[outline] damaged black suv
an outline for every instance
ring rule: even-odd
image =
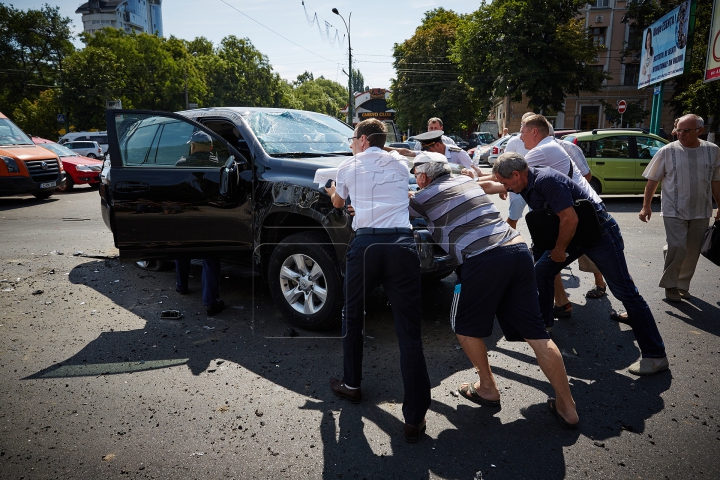
[[[100,191],[103,220],[111,230],[122,261],[152,261],[220,255],[225,260],[248,264],[267,281],[274,299],[281,311],[295,325],[310,329],[324,329],[339,321],[342,304],[342,288],[345,254],[352,235],[351,220],[346,210],[333,208],[329,197],[314,179],[317,168],[335,168],[352,153],[347,139],[354,133],[349,126],[327,115],[298,110],[263,108],[229,107],[200,109],[175,113],[145,111],[108,110],[106,114],[110,160]],[[428,231],[419,225],[415,231],[424,277],[441,278],[452,272],[456,264],[432,241]],[[205,148],[198,148],[190,139],[206,138]]]

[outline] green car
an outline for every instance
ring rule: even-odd
[[[598,194],[643,194],[647,180],[641,175],[657,151],[669,142],[656,135],[647,133],[640,129],[596,129],[596,130],[571,134],[562,138],[578,145],[583,151],[592,173],[591,185]]]

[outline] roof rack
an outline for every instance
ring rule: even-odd
[[[621,130],[624,131],[632,131],[645,132],[646,129],[640,128],[608,128],[606,129],[593,129],[592,132],[593,135],[599,133],[597,132],[611,131],[609,132]]]

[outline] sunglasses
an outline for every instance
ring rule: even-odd
[[[676,132],[679,133],[686,133],[698,130],[704,127],[695,127],[697,128],[685,129],[676,129]]]

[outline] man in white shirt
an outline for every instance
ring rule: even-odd
[[[640,221],[648,222],[652,214],[651,202],[658,185],[662,180],[661,212],[666,232],[664,271],[658,286],[664,288],[667,300],[678,302],[685,298],[691,298],[689,286],[697,265],[701,246],[712,212],[712,197],[720,206],[720,146],[698,139],[704,128],[704,119],[692,113],[679,118],[676,129],[678,140],[668,144],[657,152],[643,174],[648,180],[644,193],[643,206],[639,214]],[[720,208],[714,218],[720,221]]]
[[[441,119],[437,117],[433,117],[428,120],[428,124],[427,129],[428,132],[435,131],[441,131],[441,135],[444,129],[443,123]],[[441,136],[442,144],[456,146],[456,144],[454,140],[444,135]]]
[[[383,123],[373,118],[359,123],[349,141],[354,156],[342,162],[338,169],[336,185],[326,189],[335,208],[344,207],[347,197],[351,198],[355,212],[352,225],[355,234],[346,256],[345,303],[343,310],[343,339],[344,371],[342,380],[330,378],[330,385],[334,394],[353,403],[361,402],[361,392],[365,295],[381,282],[391,303],[400,350],[401,371],[405,395],[402,409],[405,421],[404,434],[407,443],[417,442],[425,428],[425,415],[430,405],[430,382],[424,356],[421,335],[421,305],[420,262],[409,219],[409,170],[405,159],[395,152],[383,152],[387,131]]]

